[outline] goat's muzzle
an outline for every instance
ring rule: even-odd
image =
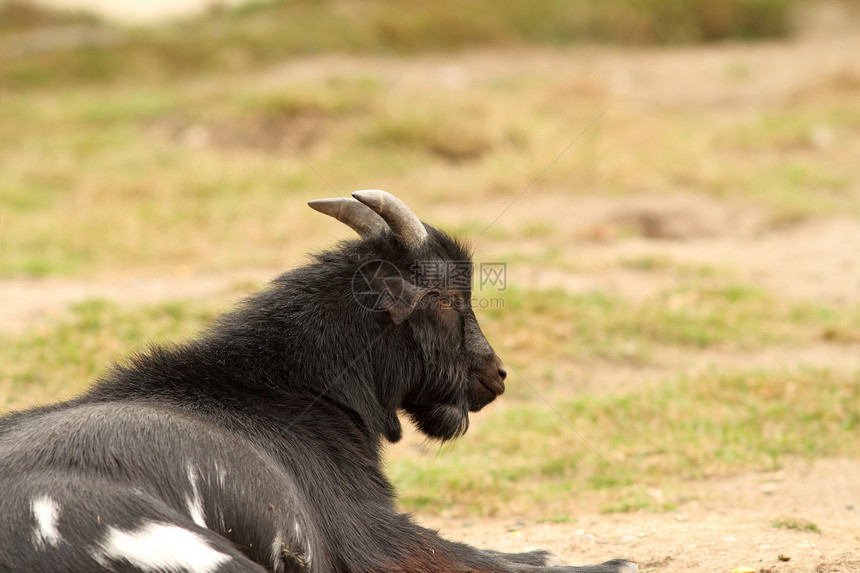
[[[469,409],[472,411],[478,411],[499,396],[504,393],[505,389],[504,381],[507,375],[507,373],[500,359],[495,355],[487,361],[482,367],[473,370],[474,382],[471,390],[469,394]]]
[[[507,372],[499,358],[494,356],[492,363],[478,372],[478,379],[483,385],[497,396],[503,394],[505,390],[505,386],[504,382],[507,376]]]

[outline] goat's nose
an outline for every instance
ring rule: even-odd
[[[499,366],[498,369],[498,374],[501,380],[503,381],[505,380],[507,376],[507,372],[505,368],[503,366]]]

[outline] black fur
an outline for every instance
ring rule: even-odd
[[[618,561],[584,568],[546,567],[546,553],[500,554],[446,541],[395,511],[394,490],[380,470],[381,440],[398,441],[402,432],[397,412],[404,412],[429,437],[448,441],[467,431],[470,412],[478,411],[504,390],[504,368],[484,337],[470,307],[468,288],[451,292],[415,267],[416,260],[455,265],[471,259],[465,247],[428,225],[429,239],[420,252],[410,252],[390,234],[346,242],[317,256],[307,265],[285,273],[195,339],[178,345],[152,348],[109,370],[86,394],[68,402],[8,415],[0,421],[0,571],[43,572],[128,571],[416,571],[624,571],[630,564]],[[371,293],[355,296],[356,270],[385,261],[369,284],[388,304],[373,303]],[[178,554],[171,544],[189,538],[188,554]]]

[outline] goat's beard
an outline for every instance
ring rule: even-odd
[[[468,410],[464,407],[446,404],[434,404],[430,405],[413,405],[406,409],[412,421],[416,424],[420,431],[432,439],[447,441],[455,439],[461,436],[467,431],[469,424]]]

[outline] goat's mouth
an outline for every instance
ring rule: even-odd
[[[503,394],[505,389],[503,383],[496,381],[488,381],[483,378],[478,378],[478,381],[481,386],[492,393],[494,398]]]
[[[486,373],[482,371],[477,371],[473,373],[473,383],[469,392],[468,401],[470,411],[474,412],[478,411],[501,395],[505,389],[503,380],[498,376],[490,376]]]

